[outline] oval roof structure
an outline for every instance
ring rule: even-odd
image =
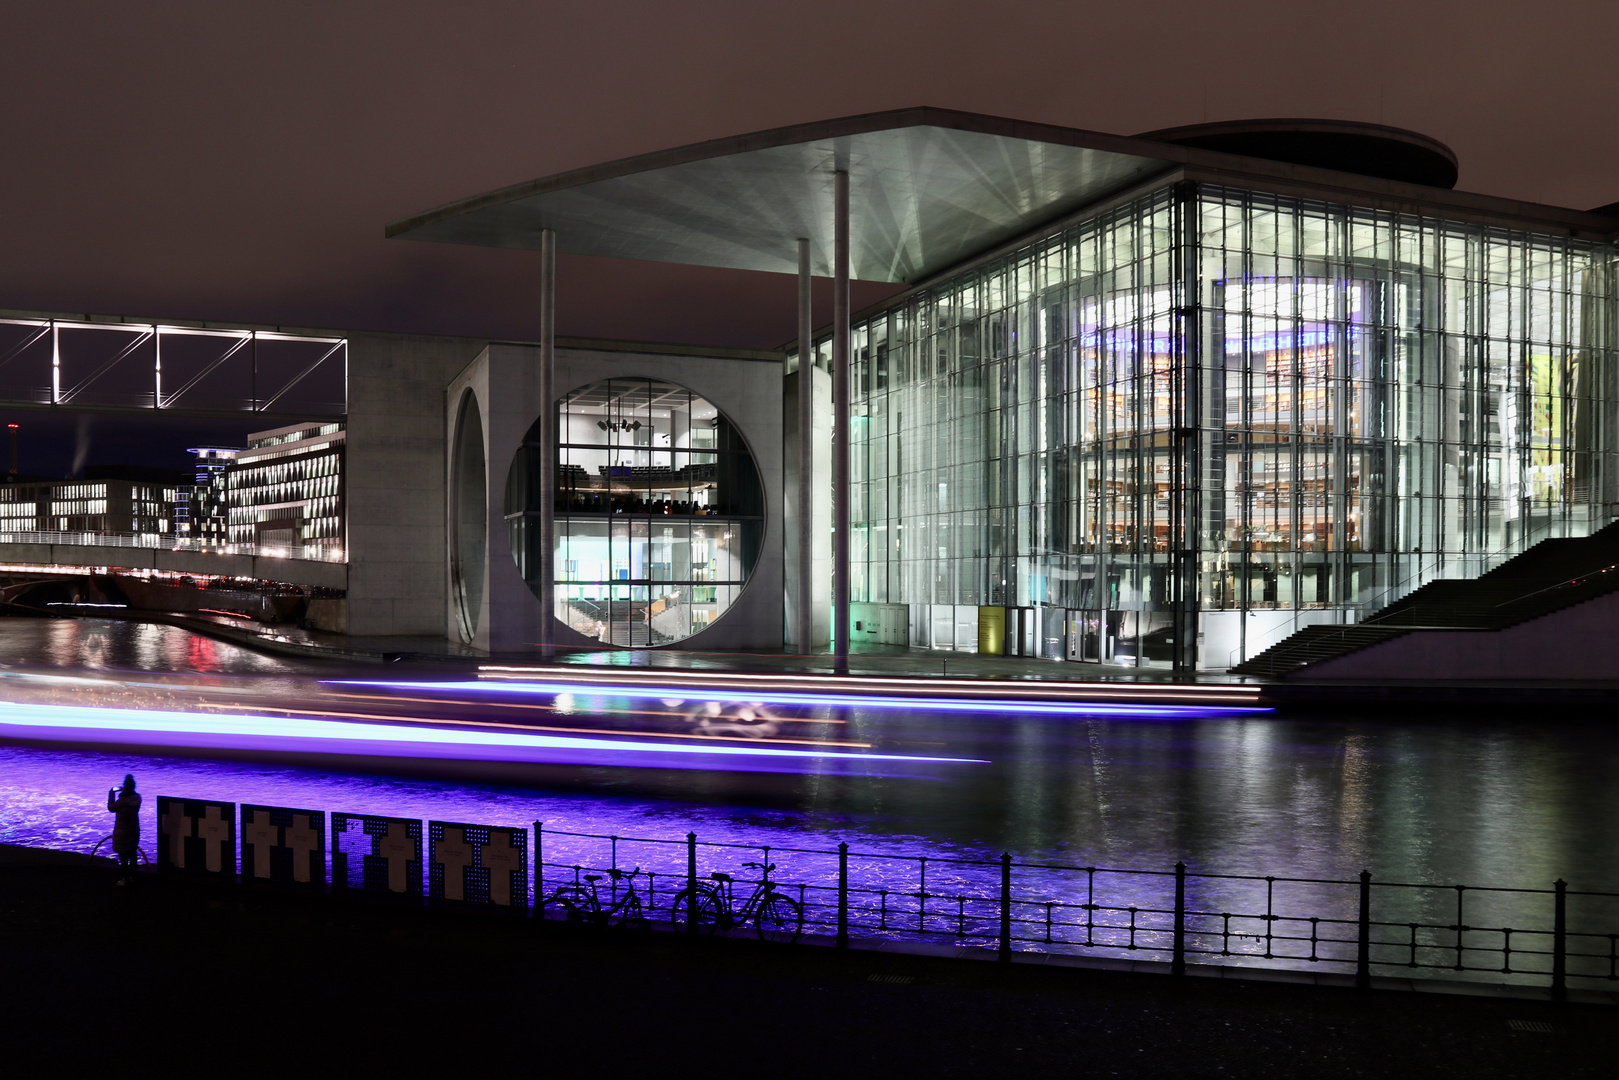
[[[537,250],[543,228],[555,230],[559,252],[790,274],[797,273],[797,238],[810,240],[812,274],[831,274],[834,171],[847,169],[851,182],[851,277],[914,285],[1128,191],[1180,178],[1407,209],[1420,206],[1469,220],[1606,238],[1614,226],[1602,215],[1447,190],[1455,180],[1455,155],[1442,144],[1419,134],[1377,125],[1315,120],[1247,121],[1179,128],[1128,137],[920,106],[774,129],[650,153],[525,182],[449,204],[387,226],[389,238]]]
[[[917,108],[801,125],[706,142],[581,169],[504,188],[391,224],[387,236],[498,247],[537,248],[540,229],[553,228],[561,252],[796,274],[798,237],[811,239],[812,264],[830,274],[833,172],[845,168],[851,175],[851,275],[867,281],[914,282],[1046,221],[1166,170],[1173,163],[1141,152],[1155,147],[1120,137],[929,108]]]
[[[1348,121],[1304,119],[1263,119],[1199,124],[1142,133],[1140,139],[1448,189],[1453,188],[1458,178],[1458,158],[1448,146],[1421,133],[1382,125]]]

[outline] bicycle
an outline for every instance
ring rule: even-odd
[[[559,888],[544,901],[544,908],[560,908],[568,922],[607,927],[616,917],[618,926],[634,929],[649,929],[651,924],[645,915],[643,902],[635,888],[634,879],[639,873],[639,867],[627,872],[614,868],[607,870],[607,876],[614,882],[613,893],[617,893],[620,883],[626,888],[623,896],[604,905],[599,895],[598,884],[604,875],[583,875],[584,886],[578,883],[581,867],[575,866],[576,882]]]
[[[766,940],[768,935],[789,934],[788,941],[796,941],[802,931],[803,909],[800,903],[780,891],[769,878],[776,864],[744,863],[744,868],[760,870],[763,876],[739,911],[734,902],[734,877],[718,871],[709,875],[715,884],[698,883],[683,890],[674,898],[671,907],[671,920],[676,930],[682,930],[694,923],[700,932],[707,934],[739,927],[751,919],[760,940]]]

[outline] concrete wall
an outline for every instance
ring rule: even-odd
[[[1311,680],[1619,680],[1619,594],[1611,594],[1499,631],[1421,630],[1306,668],[1299,676]]]
[[[679,649],[775,649],[783,643],[781,373],[779,361],[558,346],[554,389],[559,396],[604,378],[651,377],[683,385],[712,402],[736,424],[755,457],[766,500],[765,536],[758,565],[738,601],[712,626],[678,644]],[[521,577],[511,555],[503,518],[505,482],[518,448],[542,408],[534,389],[539,349],[530,345],[493,344],[445,385],[441,406],[440,468],[448,478],[453,423],[463,394],[470,390],[480,407],[486,451],[487,536],[482,613],[472,644],[495,652],[523,651],[538,639],[539,604]],[[552,630],[558,644],[600,646],[556,622]],[[446,595],[441,622],[454,635],[458,619],[453,598]],[[448,529],[439,547],[440,577],[449,580]],[[439,504],[441,521],[454,512],[448,480]]]
[[[809,600],[813,610],[812,637],[806,644],[796,641],[797,608],[802,596],[799,580],[799,542],[801,507],[798,480],[799,438],[798,400],[800,372],[787,375],[783,387],[783,414],[782,437],[783,462],[784,580],[786,586],[785,641],[799,652],[807,652],[829,645],[832,571],[832,398],[830,373],[812,367],[812,461],[814,496],[812,507],[812,579],[809,585]]]
[[[348,633],[359,635],[444,635],[446,631],[444,400],[445,387],[484,347],[484,341],[411,335],[354,333],[349,336],[349,405],[346,458],[347,544],[350,559],[347,612]]]

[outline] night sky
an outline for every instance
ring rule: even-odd
[[[1265,116],[1302,116],[1385,122],[1445,140],[1461,157],[1460,189],[1587,209],[1619,199],[1619,138],[1615,138],[1613,43],[1619,39],[1619,6],[1610,2],[1299,3],[855,2],[557,3],[170,3],[5,4],[0,42],[0,307],[353,329],[377,329],[525,338],[537,333],[535,254],[383,239],[388,221],[513,182],[710,138],[848,114],[925,104],[1125,134],[1186,123]],[[794,334],[794,283],[790,277],[561,255],[558,261],[558,333],[771,348]],[[80,443],[75,420],[65,445],[36,414],[24,470],[59,473]],[[103,418],[92,422],[92,460],[125,460],[151,441]],[[894,287],[855,284],[857,308]]]

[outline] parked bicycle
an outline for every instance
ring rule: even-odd
[[[603,902],[598,889],[604,875],[584,875],[581,885],[579,875],[581,867],[575,866],[576,882],[562,886],[545,899],[543,906],[548,909],[560,910],[568,922],[597,926],[608,926],[616,919],[618,926],[634,929],[649,929],[651,924],[645,915],[643,902],[635,887],[634,879],[639,873],[639,867],[627,872],[616,868],[607,870],[606,875],[613,883],[607,904]]]
[[[799,902],[781,892],[768,876],[777,866],[750,862],[743,867],[761,871],[761,879],[739,910],[734,901],[734,877],[718,871],[709,875],[714,884],[700,882],[683,890],[672,900],[671,919],[676,930],[685,930],[693,921],[698,931],[707,934],[739,927],[751,920],[759,937],[764,940],[773,935],[788,935],[787,940],[795,942],[802,930],[803,908]]]

